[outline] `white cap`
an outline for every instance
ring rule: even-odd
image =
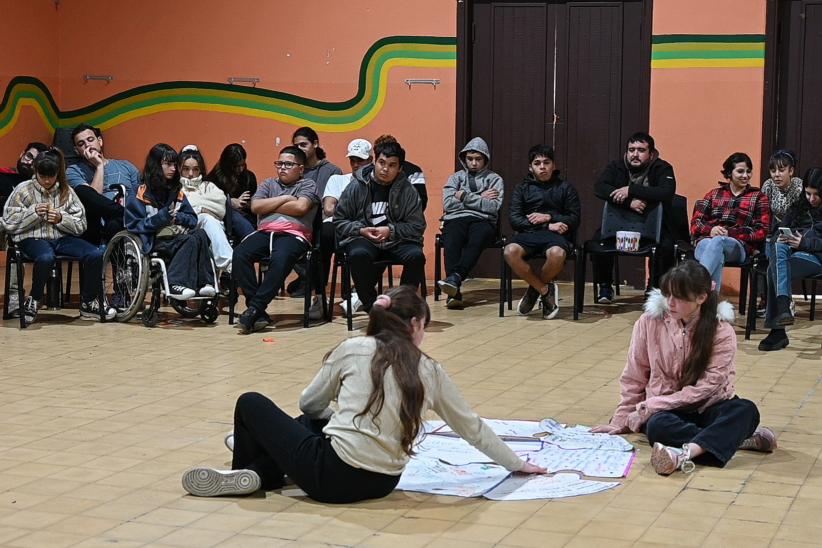
[[[355,139],[349,143],[347,150],[347,157],[356,157],[364,160],[371,158],[372,147],[371,143],[364,139]]]

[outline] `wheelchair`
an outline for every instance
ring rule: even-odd
[[[214,323],[219,315],[219,281],[213,261],[214,283],[217,295],[213,297],[197,297],[184,301],[168,298],[169,290],[165,260],[156,253],[145,254],[142,250],[142,243],[139,237],[132,233],[124,230],[117,233],[108,243],[103,259],[103,289],[109,303],[117,309],[115,320],[119,322],[127,322],[140,312],[142,323],[147,327],[155,327],[159,320],[159,312],[164,296],[178,313],[187,318],[199,317],[208,324]],[[149,303],[144,302],[150,286],[151,292]]]

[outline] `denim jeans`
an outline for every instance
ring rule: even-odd
[[[766,254],[769,260],[767,274],[767,286],[768,296],[767,300],[765,326],[772,329],[782,329],[774,322],[777,312],[777,296],[791,296],[791,280],[799,278],[803,278],[817,274],[822,273],[822,262],[814,255],[806,252],[798,251],[783,243],[775,242],[769,242],[766,247]]]
[[[746,257],[745,247],[740,241],[728,236],[717,236],[700,240],[697,245],[695,251],[695,259],[708,270],[712,279],[715,283],[717,292],[721,291],[722,274],[724,266],[726,262],[738,263],[745,261]]]
[[[101,282],[103,258],[103,250],[80,238],[72,236],[64,236],[57,239],[51,240],[36,238],[27,238],[17,243],[25,258],[34,261],[32,287],[30,295],[35,301],[42,301],[46,284],[49,278],[50,270],[55,263],[55,256],[60,255],[76,258],[81,262],[84,270],[81,291],[81,295],[84,302],[90,301],[96,298],[102,289]]]

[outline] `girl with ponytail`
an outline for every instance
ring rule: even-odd
[[[529,473],[545,473],[546,469],[524,462],[508,448],[470,408],[441,366],[419,349],[431,314],[426,303],[411,286],[400,286],[377,298],[372,308],[365,336],[347,339],[326,355],[321,369],[300,397],[301,416],[293,419],[266,397],[256,393],[244,393],[237,401],[234,418],[232,471],[222,471],[209,468],[195,468],[185,473],[181,482],[188,493],[198,496],[236,495],[283,487],[285,474],[316,501],[332,503],[347,503],[386,496],[395,488],[419,438],[424,413],[434,410],[454,431],[508,470]]]
[[[609,424],[595,427],[594,432],[617,434],[632,432],[645,432],[652,447],[651,463],[657,473],[668,475],[679,469],[686,473],[693,471],[695,462],[723,467],[739,448],[771,453],[777,447],[776,434],[768,427],[759,427],[759,411],[754,403],[736,396],[734,391],[736,336],[731,322],[734,318],[733,307],[727,302],[719,302],[708,269],[694,261],[686,261],[669,270],[660,281],[661,290],[652,291],[645,305],[645,312],[634,326],[627,363],[620,379],[621,400]]]

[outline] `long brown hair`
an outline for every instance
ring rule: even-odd
[[[35,175],[50,177],[56,177],[59,194],[59,204],[64,205],[68,199],[70,190],[67,182],[65,161],[63,153],[57,147],[51,147],[36,156],[33,162],[33,168]]]
[[[430,311],[428,305],[411,286],[401,286],[388,291],[386,295],[390,298],[390,304],[385,303],[385,299],[380,299],[371,307],[369,323],[366,330],[366,335],[376,338],[376,350],[371,362],[372,391],[364,408],[355,418],[371,413],[375,417],[380,413],[385,402],[384,377],[390,367],[401,394],[399,417],[402,426],[401,445],[404,452],[408,455],[413,455],[413,444],[422,426],[422,409],[425,393],[424,387],[419,372],[419,363],[423,352],[414,344],[411,332],[411,319],[416,318],[426,325],[430,322]]]
[[[712,288],[711,278],[707,269],[696,261],[690,260],[681,263],[670,270],[661,278],[660,287],[662,294],[667,297],[672,296],[681,300],[695,301],[699,295],[707,294],[707,298],[701,305],[696,323],[691,335],[690,352],[684,361],[680,387],[694,385],[704,373],[709,363],[713,353],[715,336],[719,321],[717,317],[718,295]]]

